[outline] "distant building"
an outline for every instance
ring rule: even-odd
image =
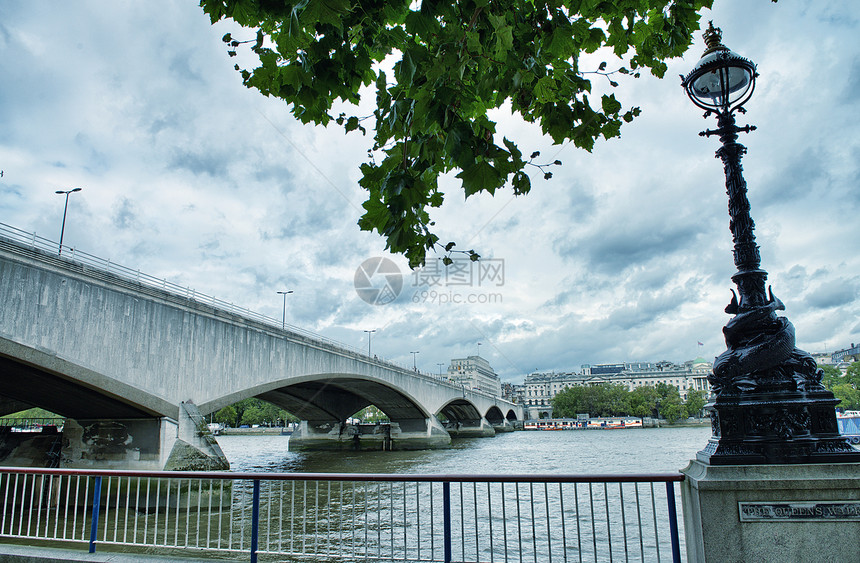
[[[508,382],[503,382],[505,383],[501,383],[501,397],[506,400],[513,402],[517,402],[516,399],[516,386]]]
[[[587,385],[596,385],[604,383],[625,385],[630,391],[643,386],[656,387],[659,382],[677,387],[682,400],[686,400],[689,391],[703,391],[706,397],[711,393],[707,377],[711,373],[712,364],[700,358],[678,365],[664,361],[655,363],[645,362],[614,364],[583,365],[581,373],[534,373],[527,376],[521,389],[522,397],[521,403],[528,408],[528,418],[538,418],[543,413],[550,416],[552,412],[552,399],[560,392],[569,387]]]
[[[860,360],[860,345],[856,345],[852,343],[850,348],[837,351],[832,353],[831,358],[831,364],[839,364],[842,362],[846,362],[851,363]]]
[[[469,356],[466,358],[452,359],[446,376],[449,381],[462,385],[469,389],[475,389],[489,394],[496,397],[502,397],[502,385],[499,377],[493,370],[488,361],[479,356]]]

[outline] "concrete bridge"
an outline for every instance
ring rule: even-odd
[[[149,469],[213,469],[227,466],[221,450],[205,426],[203,416],[247,397],[264,399],[303,419],[290,441],[290,448],[358,448],[423,449],[449,446],[452,436],[490,436],[512,428],[511,422],[523,418],[522,406],[375,358],[322,338],[281,327],[195,293],[170,291],[166,284],[79,252],[57,255],[55,243],[30,241],[0,224],[0,334],[0,416],[36,405],[67,417],[62,439],[62,465],[68,467],[115,467]],[[348,417],[373,404],[391,418],[390,426],[346,425]],[[27,456],[15,444],[4,446],[0,435],[0,465],[22,464]]]

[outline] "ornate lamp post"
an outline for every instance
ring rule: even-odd
[[[727,350],[717,357],[709,380],[716,399],[710,404],[713,436],[696,458],[711,465],[787,463],[820,463],[858,461],[860,456],[838,433],[834,407],[839,401],[820,384],[822,373],[811,355],[796,348],[794,328],[787,318],[777,316],[776,311],[786,309],[765,283],[768,273],[760,268],[760,256],[740,161],[747,148],[737,142],[738,133],[754,131],[755,126],[736,126],[734,112],[746,113],[743,106],[752,96],[757,76],[755,64],[731,51],[721,43],[721,32],[711,24],[704,34],[707,50],[692,71],[682,79],[682,86],[694,104],[705,110],[705,117],[716,114],[718,128],[699,133],[707,137],[718,135],[723,146],[715,152],[724,164],[735,264],[738,271],[731,277],[738,289],[725,311],[733,316],[723,329]]]

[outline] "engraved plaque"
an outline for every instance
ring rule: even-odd
[[[851,501],[813,501],[780,503],[758,502],[738,502],[740,522],[786,522],[809,521],[860,521],[860,501],[853,500]]]

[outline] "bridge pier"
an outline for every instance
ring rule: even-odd
[[[498,422],[493,422],[492,427],[496,434],[515,431],[514,425],[507,419],[503,419],[502,421]]]
[[[468,438],[491,437],[495,436],[496,432],[493,426],[483,416],[479,419],[463,419],[447,423],[446,428],[449,434],[454,438]]]
[[[229,470],[229,463],[205,423],[204,419],[192,402],[180,403],[178,421],[168,418],[103,420],[77,420],[67,419],[64,424],[61,466],[69,468],[95,468],[102,469],[200,471]]]
[[[413,450],[442,449],[450,446],[451,438],[435,417],[424,419],[409,419],[380,424],[347,424],[335,421],[301,421],[290,437],[289,448],[293,451],[346,450]]]

